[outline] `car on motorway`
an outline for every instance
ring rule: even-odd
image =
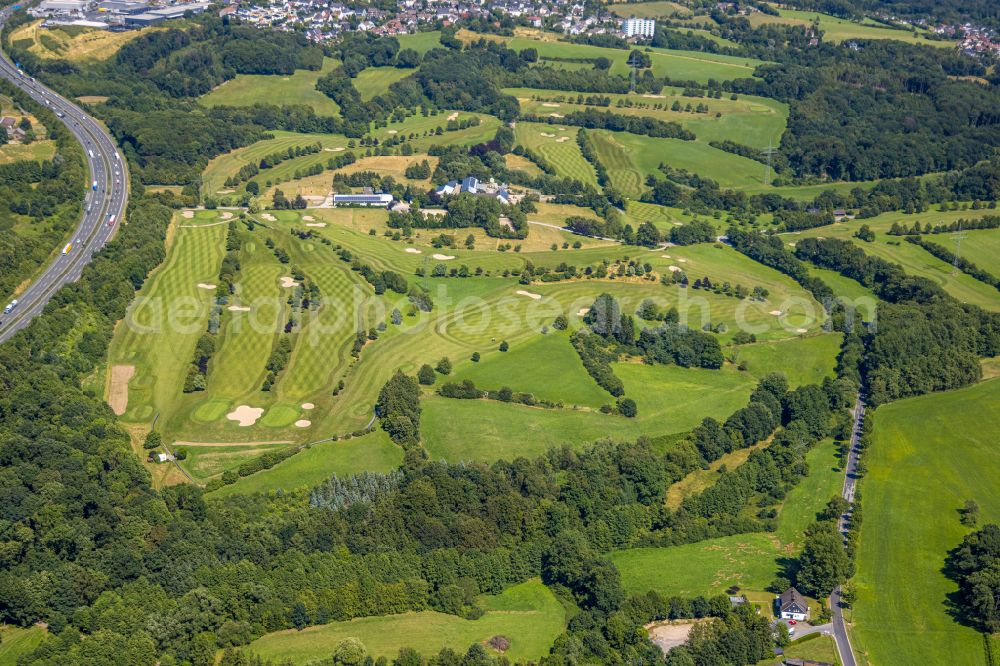
[[[12,310],[17,307],[18,302],[16,298],[9,303],[5,306],[3,313],[8,315]]]

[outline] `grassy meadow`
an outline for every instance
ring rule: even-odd
[[[855,581],[857,590],[852,637],[862,663],[939,663],[986,664],[982,634],[957,622],[948,610],[948,598],[958,587],[941,572],[948,554],[971,530],[960,523],[958,509],[970,498],[981,506],[980,525],[1000,520],[1000,497],[996,492],[1000,479],[1000,425],[993,415],[1000,400],[1000,381],[993,379],[964,389],[903,400],[880,407],[875,414],[875,427],[867,463],[869,471],[863,481],[865,517],[860,540]]]
[[[223,83],[198,99],[207,106],[248,106],[259,103],[309,105],[319,116],[339,116],[339,106],[331,99],[314,88],[318,79],[339,65],[335,59],[325,58],[321,69],[316,71],[298,70],[290,76],[270,75],[239,75],[232,79]]]
[[[658,76],[668,76],[673,79],[706,83],[709,79],[728,80],[753,76],[754,69],[764,62],[756,59],[698,52],[653,48],[650,52],[653,73]],[[505,42],[508,47],[518,51],[528,47],[537,49],[541,62],[548,58],[607,58],[613,63],[609,73],[627,75],[630,69],[627,63],[629,51],[560,41],[556,41],[557,35],[536,30],[520,30],[515,37],[503,37],[474,33],[461,29],[457,36],[461,41],[469,42],[484,38]]]
[[[27,628],[22,628],[11,625],[4,625],[0,630],[0,666],[16,666],[20,657],[31,653],[41,645],[48,635],[47,631],[38,625]]]
[[[478,601],[486,613],[477,620],[468,620],[434,611],[425,611],[378,617],[368,617],[314,626],[301,631],[289,630],[268,634],[250,644],[251,651],[264,658],[290,659],[294,664],[329,656],[341,640],[352,637],[359,639],[372,657],[396,658],[401,647],[411,647],[425,655],[435,655],[443,648],[448,647],[462,654],[474,643],[484,643],[497,634],[510,638],[510,647],[505,654],[510,660],[536,660],[547,654],[552,643],[565,627],[565,611],[553,593],[536,578],[514,586],[495,596],[481,596]]]
[[[832,440],[823,440],[805,455],[811,473],[788,494],[779,511],[779,526],[775,533],[744,534],[718,538],[677,546],[661,548],[640,548],[618,551],[612,554],[612,559],[621,572],[623,585],[627,594],[640,594],[653,589],[664,595],[694,596],[719,594],[732,585],[739,585],[744,591],[761,592],[780,572],[784,561],[797,555],[803,544],[803,532],[830,498],[839,492],[844,474],[839,470],[836,450]],[[688,491],[694,493],[712,484],[708,482],[689,485]]]
[[[771,24],[792,25],[808,27],[815,23],[824,34],[824,41],[838,43],[849,40],[872,40],[891,39],[910,43],[949,48],[955,45],[954,40],[933,40],[927,38],[926,34],[918,31],[893,28],[869,19],[861,21],[853,21],[815,12],[786,9],[778,9],[779,17],[757,12],[748,17],[752,26]]]
[[[413,74],[415,70],[395,67],[372,67],[361,71],[354,80],[354,85],[365,101],[386,92],[391,84]]]
[[[649,2],[609,4],[608,8],[612,13],[623,18],[635,17],[640,18],[662,18],[690,15],[690,9],[679,3],[666,0],[657,0]]]
[[[564,91],[522,88],[508,88],[505,92],[518,98],[523,113],[552,117],[554,123],[559,123],[556,116],[591,108],[623,115],[642,116],[678,123],[695,134],[700,142],[731,140],[762,149],[767,147],[769,142],[776,146],[784,130],[788,115],[787,105],[768,98],[741,95],[734,101],[727,95],[719,99],[682,96],[683,88],[665,87],[660,95],[638,94],[601,94],[611,99],[611,106],[601,107],[580,103],[578,95]],[[679,102],[683,110],[689,103],[694,110],[701,103],[708,108],[706,113],[670,110],[674,102]]]

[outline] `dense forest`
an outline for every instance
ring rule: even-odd
[[[56,154],[52,159],[43,161],[23,160],[0,165],[0,297],[9,294],[45,262],[56,245],[70,233],[82,209],[80,196],[81,186],[86,180],[82,148],[52,113],[4,80],[0,80],[0,94],[6,96],[43,123],[50,139],[55,142]],[[0,128],[0,133],[6,138],[6,131]]]

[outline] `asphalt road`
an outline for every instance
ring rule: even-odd
[[[845,470],[845,478],[842,495],[847,501],[853,503],[857,477],[857,469],[861,431],[861,425],[864,417],[865,409],[863,397],[859,394],[854,410],[854,421],[848,458]],[[833,615],[832,628],[842,666],[857,666],[843,614],[840,587],[832,592],[830,599]],[[838,525],[839,531],[846,537],[850,519],[851,509],[841,516]]]
[[[125,160],[107,131],[95,120],[74,104],[55,93],[17,68],[4,53],[0,53],[0,76],[10,81],[38,102],[52,110],[74,135],[83,147],[90,178],[86,184],[81,184],[81,194],[84,198],[84,213],[71,238],[62,244],[55,259],[17,298],[18,304],[9,314],[0,314],[0,342],[5,341],[43,310],[50,297],[67,283],[76,281],[95,252],[102,248],[113,235],[121,221],[127,202],[128,190]],[[0,12],[0,27],[10,15],[10,9]],[[8,294],[3,306],[12,299]],[[115,224],[108,224],[113,215]],[[95,181],[97,185],[96,192],[92,186]]]

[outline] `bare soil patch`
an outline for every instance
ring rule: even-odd
[[[135,373],[135,365],[114,365],[111,370],[111,376],[108,403],[116,415],[121,416],[126,411],[128,402],[128,383]]]

